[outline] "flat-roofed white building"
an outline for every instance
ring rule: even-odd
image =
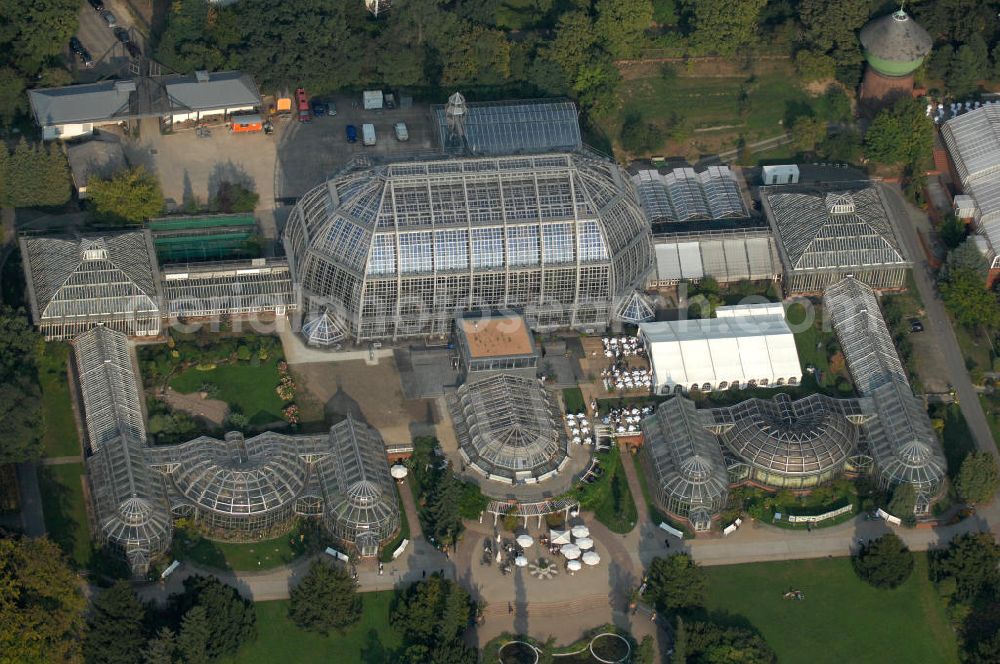
[[[718,318],[644,323],[639,326],[639,333],[645,343],[652,367],[654,388],[657,393],[666,394],[693,390],[702,391],[797,384],[802,378],[793,334],[788,326],[781,303],[764,303],[756,305],[739,305],[735,307],[720,307],[717,311]]]

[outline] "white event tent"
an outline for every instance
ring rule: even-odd
[[[652,364],[654,389],[661,394],[695,389],[705,391],[737,387],[797,384],[802,378],[794,337],[785,319],[783,306],[778,302],[717,308],[717,318],[644,323],[639,326],[639,334],[643,338]]]

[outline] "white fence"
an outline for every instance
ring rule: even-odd
[[[892,524],[897,525],[901,525],[901,519],[888,513],[879,507],[876,513],[877,516]]]
[[[394,559],[398,558],[405,550],[409,542],[409,539],[403,539],[397,549],[393,552],[392,557]]]
[[[659,523],[659,527],[668,533],[679,539],[683,539],[685,534],[681,531],[663,522]]]
[[[328,547],[325,551],[328,555],[344,562],[349,562],[349,557],[345,554],[335,549]]]
[[[788,515],[786,520],[790,523],[815,523],[839,516],[839,515],[852,512],[854,507],[851,503],[835,510],[818,515]]]

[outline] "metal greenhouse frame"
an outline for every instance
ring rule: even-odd
[[[498,374],[462,385],[448,401],[462,459],[474,470],[492,480],[509,484],[544,481],[557,474],[567,460],[567,439],[558,404],[537,380],[509,374]]]
[[[328,306],[354,342],[449,334],[456,314],[477,309],[521,311],[534,329],[605,326],[612,317],[613,300],[642,285],[652,261],[651,233],[635,200],[632,188],[617,165],[576,154],[545,155],[403,163],[374,167],[340,176],[305,194],[293,211],[283,236],[292,269],[303,290],[305,311],[314,312]]]

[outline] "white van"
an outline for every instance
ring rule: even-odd
[[[397,122],[394,126],[395,133],[397,140],[401,142],[408,141],[409,138],[408,131],[406,124],[402,122]]]
[[[366,123],[362,127],[362,133],[363,145],[368,146],[374,146],[376,143],[376,137],[374,125]]]

